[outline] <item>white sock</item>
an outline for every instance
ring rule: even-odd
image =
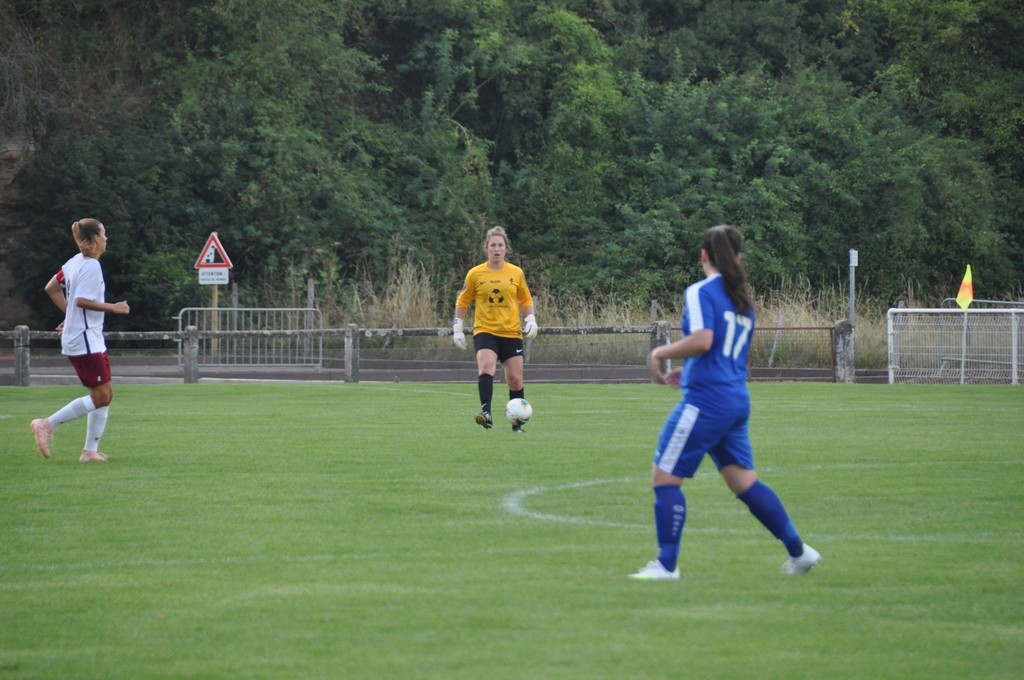
[[[102,438],[106,425],[108,417],[108,407],[105,406],[89,412],[87,422],[87,430],[84,450],[94,452],[98,451],[100,439]]]
[[[49,417],[51,429],[55,431],[60,425],[78,418],[96,409],[95,405],[90,395],[73,400]]]

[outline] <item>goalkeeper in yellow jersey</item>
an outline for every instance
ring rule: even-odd
[[[493,382],[498,362],[502,363],[510,398],[524,398],[524,350],[523,337],[534,339],[538,331],[533,300],[522,269],[505,260],[512,247],[504,227],[496,226],[487,231],[484,245],[487,261],[467,271],[464,285],[457,298],[453,330],[453,343],[464,350],[467,346],[463,323],[470,305],[475,302],[474,321],[472,332],[478,370],[478,388],[481,410],[476,416],[476,422],[488,430],[493,425],[492,410]],[[513,425],[513,432],[522,432],[521,425]],[[526,315],[521,329],[520,314]]]

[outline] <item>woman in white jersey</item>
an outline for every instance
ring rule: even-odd
[[[467,348],[463,324],[470,305],[475,304],[473,338],[478,368],[478,394],[482,408],[475,418],[477,423],[486,429],[490,429],[493,423],[492,414],[493,381],[498,361],[502,363],[509,392],[509,399],[524,398],[524,350],[523,337],[534,339],[538,331],[533,300],[521,268],[505,260],[511,248],[505,229],[496,225],[485,234],[484,249],[487,260],[469,270],[456,301],[453,328],[453,343],[463,349]],[[521,425],[513,424],[513,432],[522,433]],[[524,327],[520,327],[520,313],[525,314]]]
[[[53,434],[62,424],[87,415],[87,433],[80,462],[106,461],[106,457],[98,448],[107,423],[109,405],[113,398],[109,357],[103,334],[104,313],[127,314],[131,311],[127,302],[105,303],[105,285],[99,259],[107,248],[107,238],[104,225],[96,219],[86,218],[72,224],[72,232],[80,252],[66,262],[45,286],[45,290],[55,305],[65,313],[65,320],[57,326],[61,336],[62,354],[68,356],[82,384],[89,390],[89,394],[70,402],[47,418],[31,420],[31,425],[38,449],[45,459],[50,457]]]
[[[790,556],[781,569],[788,575],[803,575],[819,562],[820,554],[802,541],[776,492],[757,478],[748,428],[750,400],[746,382],[749,344],[754,330],[755,315],[740,256],[741,238],[738,229],[722,224],[705,232],[700,259],[706,278],[686,288],[681,340],[655,348],[649,355],[653,381],[682,389],[682,399],[666,419],[657,444],[652,471],[652,484],[655,497],[654,510],[658,557],[630,577],[643,580],[679,579],[678,553],[686,515],[686,501],[682,489],[684,479],[693,477],[706,454],[711,457],[728,488],[783,545]],[[668,359],[685,360],[685,364],[664,375],[661,362]]]

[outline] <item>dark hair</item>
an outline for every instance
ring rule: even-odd
[[[703,248],[707,254],[709,263],[722,275],[726,291],[739,314],[747,313],[753,309],[753,302],[747,289],[745,271],[739,259],[742,239],[739,230],[729,225],[718,225],[707,230],[704,237]]]

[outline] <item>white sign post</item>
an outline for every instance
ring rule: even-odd
[[[211,330],[219,331],[218,301],[218,285],[229,283],[229,271],[233,266],[225,250],[220,242],[216,232],[212,232],[208,238],[194,266],[198,271],[199,284],[204,285],[212,285],[212,301],[213,317]],[[216,355],[218,348],[217,338],[213,338],[211,345],[212,352]]]
[[[855,271],[859,261],[858,251],[854,249],[849,249],[849,320],[851,324],[855,326]]]

